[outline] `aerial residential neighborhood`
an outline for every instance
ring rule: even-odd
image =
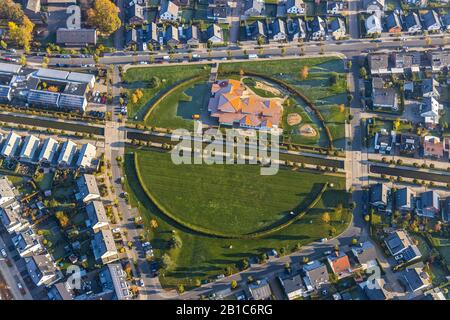
[[[443,0],[59,0],[0,0],[0,300],[66,301],[85,300],[128,300],[225,301],[229,303],[272,305],[276,301],[327,300],[449,300],[450,281],[450,49],[450,3]]]

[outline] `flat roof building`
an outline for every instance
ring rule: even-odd
[[[59,145],[57,141],[55,139],[51,138],[47,138],[44,142],[43,146],[39,154],[38,159],[39,162],[48,162],[50,163],[54,161]]]

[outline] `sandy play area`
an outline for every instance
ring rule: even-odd
[[[287,117],[287,122],[289,126],[293,126],[298,124],[301,123],[302,118],[301,117],[298,113],[289,113]]]
[[[256,81],[255,86],[255,88],[259,89],[272,93],[273,95],[280,96],[281,94],[281,92],[277,89],[262,82],[258,81]]]
[[[307,137],[313,137],[317,136],[317,132],[310,124],[306,124],[302,126],[301,126],[300,130],[300,134]]]

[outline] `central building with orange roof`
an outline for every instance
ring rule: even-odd
[[[217,118],[220,125],[235,126],[243,128],[264,129],[273,129],[278,128],[282,115],[283,109],[279,101],[272,99],[264,99],[248,91],[243,83],[237,80],[230,79],[217,81],[212,85],[211,96],[209,100],[208,109],[212,117]]]

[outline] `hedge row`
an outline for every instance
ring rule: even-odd
[[[277,78],[265,74],[261,74],[254,72],[244,70],[244,74],[247,75],[259,77],[266,80],[274,82],[279,85],[285,89],[289,92],[298,96],[305,101],[306,104],[313,110],[317,117],[320,121],[329,141],[329,150],[334,148],[332,135],[329,129],[325,124],[325,120],[323,116],[315,105],[310,99],[297,89],[292,86],[286,82]],[[230,72],[228,73],[222,73],[225,74],[238,74],[235,72]]]
[[[233,239],[255,239],[264,237],[281,230],[287,227],[296,221],[300,219],[319,202],[327,188],[327,184],[324,184],[321,190],[313,201],[309,204],[307,208],[296,214],[289,220],[279,225],[266,230],[252,233],[239,235],[240,234],[227,234],[214,231],[198,226],[189,223],[180,219],[164,207],[153,195],[148,189],[142,177],[139,167],[139,162],[137,153],[134,153],[134,164],[137,176],[142,188],[148,197],[153,203],[163,214],[183,227],[202,235],[210,236],[218,238]]]
[[[145,122],[159,103],[171,94],[176,90],[185,85],[191,84],[196,82],[202,79],[206,79],[204,75],[200,75],[193,78],[191,78],[185,81],[182,81],[172,87],[158,98],[150,107],[145,115],[143,119],[144,121]]]

